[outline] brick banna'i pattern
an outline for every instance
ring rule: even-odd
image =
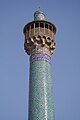
[[[29,92],[29,109],[28,120],[54,120],[54,105],[53,100],[52,87],[51,62],[51,55],[53,54],[55,47],[54,36],[56,32],[56,27],[51,23],[45,20],[45,14],[41,11],[39,10],[34,13],[34,21],[31,22],[26,25],[25,24],[24,30],[25,40],[24,44],[24,48],[27,53],[30,57],[30,69]]]

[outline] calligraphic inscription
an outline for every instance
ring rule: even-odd
[[[30,59],[32,63],[33,62],[35,61],[38,60],[36,61],[40,60],[44,60],[48,62],[51,62],[51,57],[49,55],[45,54],[35,54],[33,55],[32,55]]]

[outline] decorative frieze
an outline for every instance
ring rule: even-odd
[[[38,47],[32,48],[31,55],[33,55],[37,53],[38,54],[46,54],[50,56],[51,54],[50,55],[50,50],[48,48],[39,46]]]
[[[45,54],[35,54],[31,56],[30,57],[30,61],[32,62],[42,60],[44,60],[48,62],[51,62],[51,57],[49,55]]]

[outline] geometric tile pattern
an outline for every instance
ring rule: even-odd
[[[36,47],[32,49],[31,54],[32,55],[38,53],[42,53],[40,54],[44,53],[42,54],[49,54],[47,55],[51,56],[50,50],[48,48],[44,47],[42,47],[38,46],[36,49]]]
[[[38,54],[40,53],[36,54],[35,54],[31,56],[31,62],[33,62],[37,60],[37,61],[40,60],[44,60],[48,62],[51,62],[51,57],[50,56],[46,54],[40,54],[42,53]]]
[[[45,60],[41,60],[37,59],[40,58],[43,59],[44,57],[42,58],[42,54],[39,55],[38,53],[36,56],[36,61],[33,61],[35,62],[30,61],[30,73],[29,88],[29,119],[27,120],[54,120],[54,105],[53,101],[52,86],[52,79],[51,68],[51,64]],[[46,56],[45,58],[47,58]]]

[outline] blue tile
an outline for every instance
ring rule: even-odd
[[[54,120],[54,105],[53,101],[52,86],[52,81],[51,68],[51,64],[49,62],[42,60],[41,61],[37,60],[33,62],[30,62],[30,79],[29,90],[30,88],[29,93],[29,120]]]

